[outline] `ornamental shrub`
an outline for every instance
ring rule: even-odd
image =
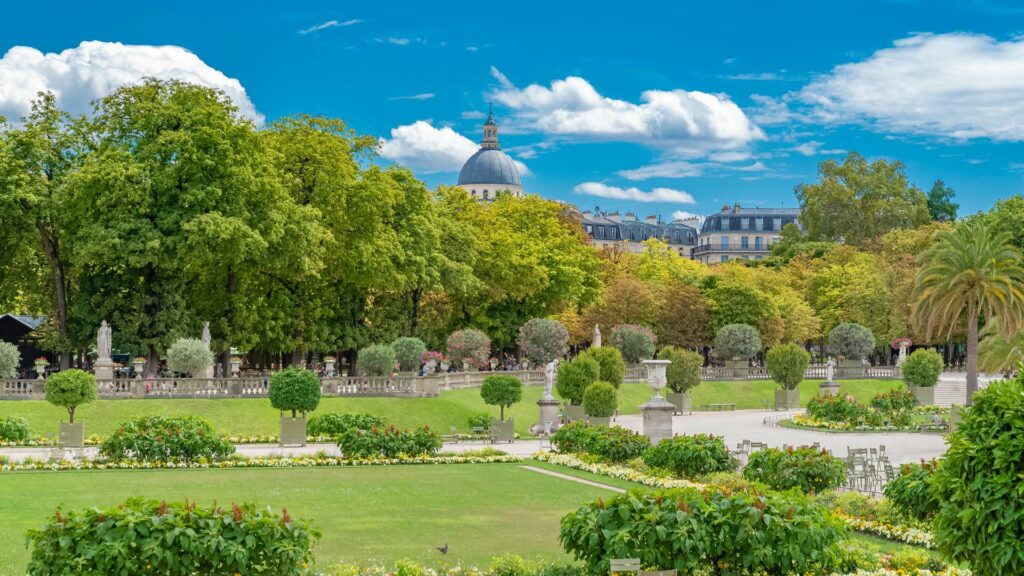
[[[870,402],[870,407],[880,412],[888,415],[892,415],[904,413],[911,411],[916,405],[916,399],[914,394],[907,390],[903,390],[891,389],[889,392],[876,394]]]
[[[395,357],[401,371],[415,371],[419,369],[421,362],[421,355],[427,351],[427,347],[421,339],[414,337],[400,337],[391,343],[391,348],[393,349]]]
[[[646,326],[627,324],[613,326],[610,337],[610,343],[621,352],[626,363],[637,363],[645,359],[650,359],[654,356],[655,350],[656,338],[652,330]]]
[[[560,452],[567,453],[589,454],[617,463],[627,462],[642,455],[650,446],[650,441],[646,436],[618,426],[607,427],[603,426],[590,426],[584,422],[578,421],[560,427],[551,438],[552,445]]]
[[[782,450],[773,448],[761,450],[751,454],[743,471],[744,477],[750,480],[761,482],[773,489],[782,490],[797,488],[806,493],[812,494],[843,485],[846,480],[846,471],[844,461],[823,449],[807,446]]]
[[[193,377],[199,377],[204,376],[206,372],[214,363],[214,354],[202,340],[192,338],[179,338],[166,350],[167,367],[174,372],[186,374]]]
[[[49,403],[67,408],[69,416],[69,422],[74,424],[74,414],[77,407],[96,400],[96,386],[95,377],[90,373],[77,369],[68,369],[54,374],[46,381],[45,398]]]
[[[471,430],[474,428],[481,428],[485,430],[489,430],[492,417],[490,414],[485,413],[481,413],[468,417],[468,424]]]
[[[159,415],[135,417],[119,424],[117,430],[100,444],[99,453],[110,460],[124,460],[192,462],[201,459],[216,460],[226,458],[236,451],[231,443],[218,437],[209,422],[199,417],[188,415],[166,416]]]
[[[533,318],[521,326],[518,335],[518,342],[521,352],[534,364],[546,364],[557,358],[563,358],[568,351],[569,334],[567,328],[561,323],[555,320],[544,318]]]
[[[357,366],[365,375],[377,377],[382,377],[391,375],[395,368],[396,364],[396,352],[391,346],[379,344],[371,345],[359,350],[357,358]]]
[[[514,404],[520,401],[522,396],[522,384],[519,378],[505,375],[494,374],[486,377],[483,381],[480,392],[482,398],[487,405],[496,405],[500,407],[500,420],[504,422],[504,410]]]
[[[10,379],[17,377],[17,373],[20,362],[20,352],[16,345],[4,341],[0,341],[0,378]]]
[[[312,436],[323,436],[336,437],[352,429],[367,430],[376,427],[385,426],[384,418],[369,414],[347,413],[325,413],[315,415],[310,418],[307,425],[307,433]]]
[[[929,520],[935,513],[939,507],[931,481],[931,477],[936,465],[934,461],[917,464],[904,464],[901,468],[901,475],[885,484],[884,494],[896,509],[909,517],[924,521]]]
[[[840,423],[850,423],[854,424],[871,419],[871,411],[865,406],[856,401],[851,395],[840,395],[818,394],[808,402],[807,413],[811,417],[822,421]]]
[[[0,417],[0,442],[23,442],[29,440],[30,436],[30,429],[28,423],[25,419],[18,417]]]
[[[447,355],[450,361],[460,368],[463,362],[468,362],[471,367],[477,367],[487,362],[490,356],[491,341],[486,334],[479,330],[473,329],[464,329],[451,334],[447,340]]]
[[[681,435],[663,440],[646,451],[643,455],[643,461],[648,467],[667,470],[680,477],[691,478],[715,472],[734,471],[739,463],[729,452],[722,437],[705,434],[695,434],[693,435]]]
[[[714,347],[715,352],[720,358],[737,360],[750,358],[758,353],[762,346],[759,334],[756,328],[747,324],[729,324],[719,329],[715,336]]]
[[[968,562],[974,573],[981,576],[1024,573],[1024,500],[1018,496],[1024,493],[1024,390],[1019,376],[1016,380],[991,383],[973,396],[973,406],[967,409],[956,431],[947,436],[948,449],[935,471],[933,481],[939,506],[933,521],[936,545],[946,558],[955,562]]]
[[[836,326],[829,334],[828,340],[830,351],[834,354],[853,360],[861,359],[871,354],[875,346],[875,338],[869,329],[857,323],[844,323]]]
[[[699,353],[667,345],[658,352],[657,359],[670,360],[671,364],[666,367],[666,384],[671,391],[677,393],[685,393],[699,385],[701,381],[701,370],[704,360],[703,356]]]
[[[50,523],[27,533],[31,554],[27,572],[34,575],[51,576],[70,574],[159,574],[163,576],[254,574],[298,576],[307,572],[306,566],[313,563],[312,547],[321,535],[306,521],[292,519],[285,508],[279,513],[272,512],[269,507],[252,504],[200,507],[193,502],[171,503],[133,498],[117,506],[102,508],[93,506],[77,512],[58,509]]]
[[[766,367],[773,380],[784,390],[795,390],[803,379],[810,362],[810,354],[805,350],[796,344],[788,343],[772,347],[766,354]]]
[[[298,412],[305,413],[315,410],[319,403],[321,396],[320,379],[311,371],[296,367],[291,367],[274,374],[270,380],[268,394],[271,403],[274,408],[281,411],[291,411],[292,417],[296,417]]]
[[[900,367],[900,371],[904,382],[909,386],[926,387],[932,387],[936,385],[944,367],[942,356],[934,350],[921,348],[915,351],[908,356]]]
[[[617,388],[622,384],[625,378],[626,365],[621,352],[617,348],[609,346],[604,346],[600,347],[590,347],[579,356],[595,360],[599,366],[599,380],[609,383]]]
[[[613,416],[617,410],[618,404],[617,389],[609,383],[601,381],[595,381],[585,389],[582,404],[586,415],[594,417],[605,418]]]
[[[709,484],[703,488],[687,488],[644,492],[634,491],[595,501],[562,518],[560,537],[564,550],[586,564],[588,574],[595,576],[609,573],[610,558],[638,558],[642,566],[678,570],[679,574],[705,574],[709,567],[728,567],[724,574],[762,574],[774,576],[793,574],[829,574],[839,568],[840,547],[847,531],[825,508],[800,493],[763,492],[755,490],[725,490]]]
[[[584,392],[587,387],[599,378],[600,372],[600,367],[596,360],[588,357],[580,356],[569,362],[558,364],[556,382],[556,389],[560,397],[569,401],[573,406],[582,404]]]
[[[338,445],[345,458],[396,458],[402,455],[411,456],[434,455],[442,446],[441,435],[424,426],[413,430],[400,430],[392,425],[387,427],[377,427],[367,430],[351,429],[338,437]]]

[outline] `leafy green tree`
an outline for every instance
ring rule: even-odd
[[[395,358],[398,363],[401,370],[406,371],[413,371],[418,369],[421,362],[420,358],[423,353],[427,351],[426,345],[421,339],[414,337],[401,337],[392,342],[391,347],[394,351]]]
[[[716,334],[714,345],[714,351],[719,357],[727,359],[747,359],[755,355],[761,350],[762,344],[760,337],[756,328],[747,324],[731,324],[722,327]]]
[[[370,376],[380,377],[390,375],[394,369],[396,364],[396,352],[394,348],[390,346],[381,344],[374,344],[361,349],[358,355],[358,365],[362,372]]]
[[[802,348],[794,344],[781,344],[768,350],[766,357],[766,367],[773,380],[785,390],[795,390],[803,379],[810,362],[810,354]]]
[[[903,380],[908,386],[927,387],[932,387],[937,384],[944,366],[941,355],[934,350],[922,348],[914,351],[903,363],[900,370]]]
[[[504,422],[504,409],[520,401],[522,396],[522,384],[519,379],[511,376],[494,374],[487,376],[484,380],[481,386],[481,396],[486,404],[491,405],[498,405],[500,408],[500,420]]]
[[[312,372],[303,368],[289,367],[273,375],[269,383],[268,396],[272,406],[276,409],[282,411],[291,411],[293,419],[300,412],[304,414],[316,409],[321,398],[321,390],[319,378]]]
[[[201,340],[192,338],[180,338],[167,348],[167,364],[172,371],[187,374],[194,377],[201,377],[208,368],[213,365],[214,355]]]
[[[981,219],[990,224],[995,232],[1003,232],[1010,235],[1013,245],[1019,250],[1024,250],[1024,197],[1018,193],[1006,198],[998,200],[988,212],[972,216],[970,219]]]
[[[626,366],[622,354],[617,348],[609,346],[587,348],[579,357],[585,357],[596,361],[599,366],[599,380],[609,383],[617,388],[624,382]]]
[[[701,383],[701,369],[704,363],[704,357],[699,353],[670,346],[666,346],[658,352],[658,359],[668,360],[672,362],[666,368],[666,383],[670,390],[677,393],[686,393]]]
[[[959,205],[953,201],[956,192],[941,180],[936,180],[927,195],[927,203],[928,211],[933,221],[944,222],[951,222],[956,220],[957,212]]]
[[[530,320],[519,329],[518,343],[521,351],[530,361],[536,364],[545,364],[557,358],[561,358],[567,353],[569,336],[568,331],[565,326],[555,320],[544,318],[536,318]]]
[[[583,400],[583,394],[587,387],[600,377],[600,367],[595,359],[579,356],[572,361],[559,364],[556,379],[556,389],[560,397],[569,401],[573,405],[580,405]]]
[[[0,341],[0,378],[15,378],[20,364],[20,352],[17,346],[8,342]]]
[[[584,412],[589,416],[601,418],[607,418],[614,415],[618,407],[618,396],[616,387],[609,383],[598,380],[592,383],[584,390],[583,401]]]
[[[629,363],[637,363],[643,360],[652,358],[656,350],[656,335],[646,326],[626,324],[614,326],[610,334],[609,342],[622,353],[623,359]]]
[[[844,323],[835,327],[829,334],[828,342],[830,352],[851,360],[859,360],[871,354],[875,347],[875,338],[869,329],[857,323]]]
[[[66,408],[69,415],[69,423],[74,423],[74,417],[77,407],[95,400],[97,395],[95,377],[90,373],[77,369],[67,369],[54,374],[46,381],[45,396],[48,403]]]

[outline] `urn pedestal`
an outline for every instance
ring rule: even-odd
[[[534,434],[542,435],[554,433],[558,428],[560,424],[559,419],[559,400],[552,398],[547,399],[543,398],[537,402],[539,410],[539,418],[537,423],[532,430]]]
[[[835,382],[824,382],[819,385],[819,390],[821,394],[833,396],[838,396],[839,390],[839,384]]]

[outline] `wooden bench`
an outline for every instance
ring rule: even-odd
[[[723,411],[727,410],[734,411],[735,409],[736,403],[717,403],[713,404],[705,404],[697,406],[698,411],[717,411]]]

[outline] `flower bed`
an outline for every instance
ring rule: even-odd
[[[919,422],[915,422],[909,425],[903,426],[859,424],[851,422],[838,422],[821,420],[805,414],[796,414],[788,421],[798,426],[828,431],[875,432],[919,432]],[[931,414],[948,415],[949,409],[931,407],[927,410],[914,409],[914,414],[926,415]]]
[[[934,549],[934,538],[932,533],[924,530],[850,516],[838,511],[833,511],[834,515],[841,520],[850,528],[856,531],[873,535],[897,542]]]
[[[254,434],[252,435],[220,435],[219,439],[235,444],[279,444],[279,437],[275,435]],[[10,441],[0,441],[0,448],[7,447],[54,447],[59,444],[55,438],[41,436],[35,436],[26,440],[14,442]],[[308,435],[306,443],[335,443],[335,438],[327,435]],[[91,435],[84,440],[85,446],[98,446],[107,438],[99,435]]]
[[[704,484],[687,480],[673,478],[653,476],[640,472],[630,467],[598,463],[589,463],[574,455],[542,452],[534,455],[535,459],[540,461],[567,467],[591,473],[634,482],[652,487],[661,488],[703,487]]]

